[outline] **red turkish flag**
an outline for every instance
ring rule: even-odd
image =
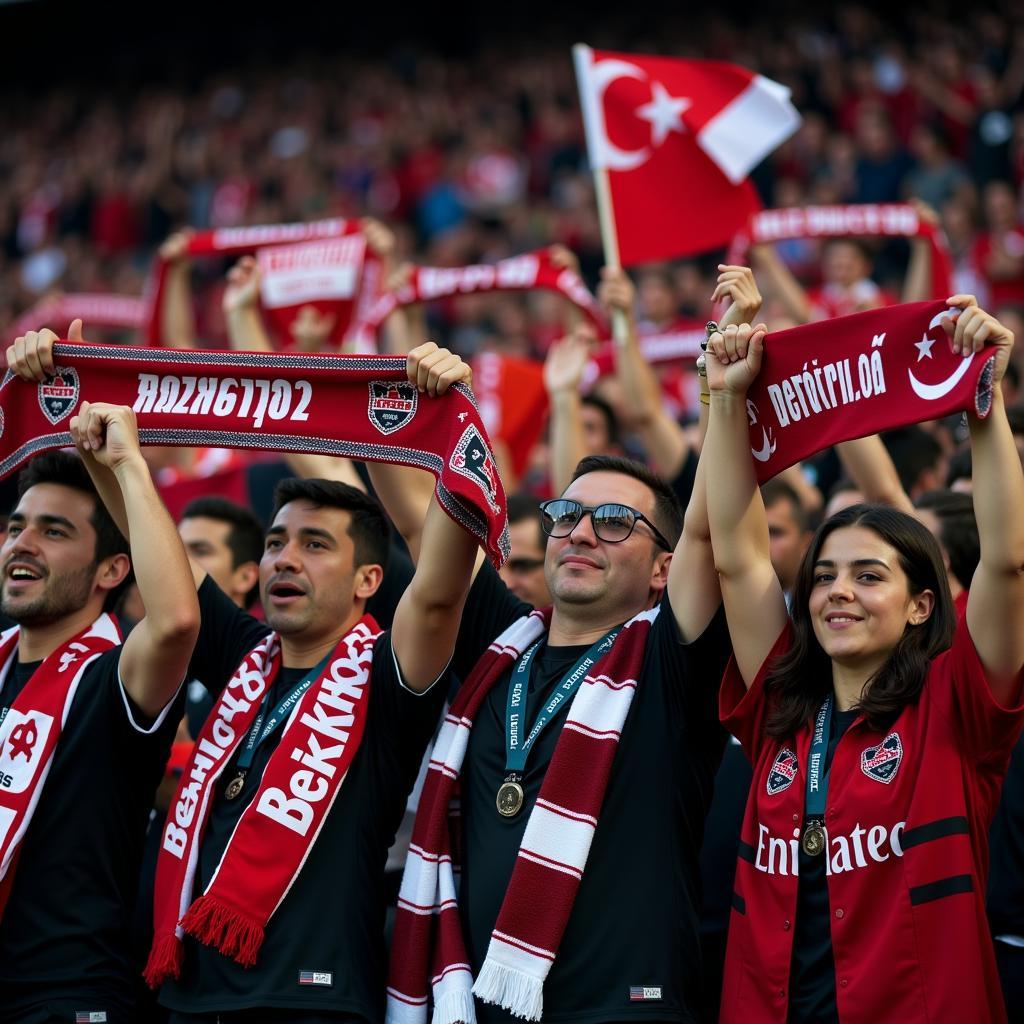
[[[606,171],[621,264],[627,265],[702,252],[728,243],[761,205],[746,175],[769,153],[794,132],[801,121],[784,86],[740,67],[720,62],[675,59],[598,51],[579,45],[574,52],[590,161],[593,169]]]

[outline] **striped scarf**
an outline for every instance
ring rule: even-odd
[[[555,959],[583,875],[621,733],[636,687],[649,632],[659,608],[639,613],[625,625],[609,651],[593,667],[573,699],[535,805],[531,812],[480,975],[474,981],[461,929],[456,890],[458,782],[473,723],[488,692],[549,625],[550,611],[536,611],[512,624],[486,651],[463,686],[444,721],[433,749],[400,890],[389,977],[387,1024],[425,1024],[432,989],[435,1024],[475,1024],[474,995],[532,1021],[542,1019],[543,985]]]

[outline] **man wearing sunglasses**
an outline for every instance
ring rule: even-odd
[[[512,1024],[514,997],[487,992],[481,980],[495,959],[512,962],[525,946],[502,931],[504,921],[547,915],[557,899],[544,882],[522,884],[515,880],[542,862],[567,876],[579,866],[561,867],[576,839],[572,822],[557,824],[542,857],[530,818],[559,813],[550,784],[537,802],[549,773],[568,789],[567,804],[602,777],[588,756],[576,756],[565,769],[566,744],[579,743],[579,702],[602,654],[645,634],[622,626],[647,609],[657,612],[636,653],[636,687],[621,727],[590,730],[596,752],[606,742],[618,744],[603,776],[604,794],[589,821],[596,823],[561,938],[539,956],[544,1020],[553,1024],[609,1024],[622,1021],[681,1022],[694,1020],[702,983],[698,934],[699,887],[697,861],[704,821],[725,736],[717,721],[717,691],[729,646],[719,609],[720,597],[709,541],[702,469],[685,521],[676,497],[663,481],[639,463],[612,456],[587,456],[561,497],[541,504],[545,576],[552,603],[549,628],[494,683],[475,712],[461,769],[462,875],[457,901],[461,931],[475,985],[478,1024]],[[467,601],[452,666],[459,679],[468,680],[477,661],[503,632],[530,610],[488,565],[481,566]],[[417,870],[411,853],[403,896]],[[628,678],[609,680],[611,689],[633,686]]]

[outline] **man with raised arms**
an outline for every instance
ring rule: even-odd
[[[139,452],[134,416],[128,409],[106,415],[103,434],[86,448],[80,425],[94,416],[85,403],[71,423],[84,459],[104,475],[131,537],[130,550],[78,457],[61,451],[39,456],[20,474],[19,497],[0,556],[2,610],[17,625],[0,639],[0,1021],[37,1024],[84,1019],[111,1024],[133,1024],[129,926],[147,818],[182,708],[174,698],[183,681],[199,627],[199,610],[186,555]],[[111,610],[134,572],[147,612],[123,644]],[[51,359],[39,363],[37,334],[30,333],[7,349],[8,364],[30,378],[54,370]]]

